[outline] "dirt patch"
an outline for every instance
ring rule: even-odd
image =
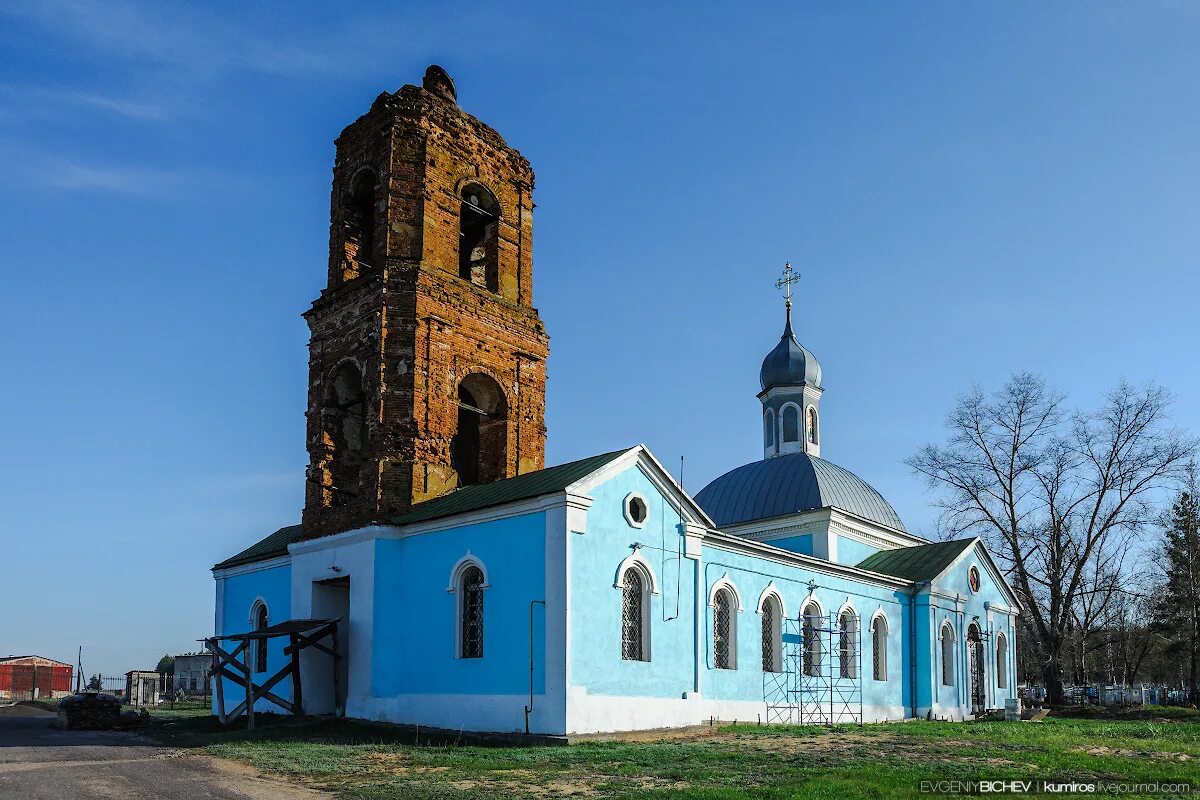
[[[1102,746],[1089,746],[1085,747],[1075,748],[1070,752],[1080,752],[1095,756],[1140,759],[1146,759],[1167,760],[1179,762],[1187,762],[1194,759],[1191,755],[1183,753],[1156,751],[1136,751],[1131,749],[1113,748]]]

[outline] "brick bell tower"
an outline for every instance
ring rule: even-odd
[[[384,521],[417,503],[458,489],[540,469],[544,466],[547,335],[532,301],[532,168],[496,131],[458,108],[455,84],[442,67],[430,66],[420,87],[409,85],[376,98],[369,112],[348,126],[337,139],[332,190],[328,285],[304,316],[311,330],[307,422],[308,475],[303,524],[305,537],[311,538]]]

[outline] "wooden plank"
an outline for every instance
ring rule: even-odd
[[[247,678],[245,684],[247,724],[247,730],[253,730],[255,726],[254,709],[254,696],[252,686],[252,680],[249,676],[252,674],[250,669],[251,659],[250,648],[246,648],[243,654]]]
[[[226,712],[224,699],[223,680],[223,670],[220,669],[220,657],[216,655],[215,650],[219,648],[215,640],[206,640],[206,644],[214,654],[214,661],[213,678],[215,682],[215,691],[217,699],[218,713],[218,718],[222,725],[228,724],[228,718]]]
[[[336,634],[336,622],[323,626],[310,634],[298,635],[297,639],[285,649],[285,653],[297,652],[301,649],[308,646],[314,646],[328,653],[337,657],[337,654],[318,643],[320,639]]]
[[[302,687],[300,665],[300,655],[297,649],[293,649],[290,655],[289,669],[291,673],[292,687],[293,715],[297,717],[304,717],[302,694]],[[299,636],[293,633],[290,637],[290,648],[296,648]]]
[[[214,642],[212,646],[219,665],[230,666],[239,671],[244,672],[246,671],[244,666],[236,660],[238,654],[244,650],[244,643],[237,648],[232,652],[227,652]]]

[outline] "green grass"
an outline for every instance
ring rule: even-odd
[[[250,733],[240,724],[226,731],[200,708],[155,711],[149,733],[172,745],[197,748],[354,799],[412,798],[445,800],[501,796],[519,798],[750,798],[776,800],[799,798],[918,798],[921,780],[1103,780],[1133,782],[1195,782],[1200,790],[1200,712],[1185,712],[1052,717],[1041,723],[970,722],[966,723],[910,722],[860,727],[727,727],[642,741],[593,741],[565,747],[491,748],[413,743],[412,731],[345,720],[314,720],[301,723],[260,714],[258,729]]]

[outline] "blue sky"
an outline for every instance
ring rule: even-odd
[[[86,671],[121,672],[193,646],[212,626],[211,564],[299,516],[303,487],[307,328],[300,317],[325,279],[332,139],[380,93],[420,79],[427,63],[442,63],[457,81],[461,106],[496,127],[536,167],[535,299],[552,337],[548,415],[550,464],[642,441],[672,468],[685,456],[688,489],[761,455],[756,381],[759,361],[778,339],[784,310],[772,284],[786,259],[801,271],[796,331],[824,365],[823,454],[877,485],[915,532],[934,533],[928,493],[900,461],[940,431],[954,396],[975,382],[994,388],[1013,370],[1034,370],[1086,405],[1122,378],[1159,381],[1177,393],[1176,421],[1200,430],[1196,303],[1198,292],[1200,7],[1182,3],[536,4],[294,4],[286,15],[267,3],[8,2],[0,12],[0,222],[5,282],[0,298],[4,480],[0,482],[0,654],[33,652],[70,661],[83,643]]]

